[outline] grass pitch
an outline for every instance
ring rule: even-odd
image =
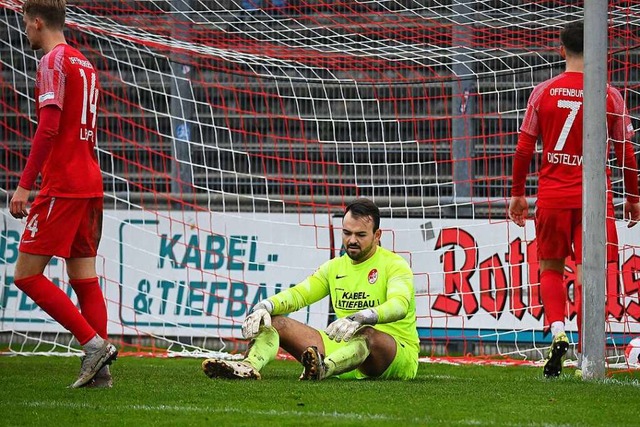
[[[0,356],[0,426],[76,426],[80,425],[117,426],[314,426],[322,425],[341,426],[437,426],[474,425],[509,426],[596,426],[637,425],[640,396],[640,373],[619,373],[604,381],[586,382],[573,376],[574,370],[566,368],[561,377],[554,380],[543,379],[541,368],[430,364],[421,364],[417,379],[408,382],[394,381],[352,381],[328,380],[318,383],[297,381],[302,367],[293,361],[276,361],[263,370],[263,381],[210,380],[200,371],[201,359],[170,359],[122,357],[113,365],[114,389],[68,389],[79,369],[80,361],[74,357],[16,357]]]

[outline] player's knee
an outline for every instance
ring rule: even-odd
[[[42,274],[44,273],[44,269],[40,270],[39,268],[28,265],[24,265],[20,266],[16,265],[14,272],[14,281],[18,281]]]
[[[20,251],[14,270],[14,281],[24,279],[42,274],[51,257],[33,255],[21,252]]]
[[[284,332],[289,326],[290,324],[290,319],[287,317],[279,315],[276,315],[271,317],[271,324],[273,328],[274,328],[280,333]]]
[[[377,335],[377,331],[372,327],[368,326],[365,326],[360,329],[354,334],[354,338],[359,337],[365,340],[365,341],[369,347],[375,346],[377,339],[376,340]]]
[[[367,326],[360,329],[355,336],[362,337],[365,341],[371,353],[394,351],[396,344],[394,338],[387,334],[379,331],[372,327]]]

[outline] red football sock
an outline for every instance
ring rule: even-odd
[[[53,283],[43,275],[41,274],[21,279],[15,280],[15,285],[28,296],[43,310],[64,327],[71,332],[81,345],[85,344],[96,335],[96,332],[82,315],[77,308],[65,293]]]
[[[554,270],[545,270],[540,275],[540,292],[544,308],[546,323],[549,325],[556,321],[564,322],[567,299],[567,291],[564,285],[563,274]]]
[[[69,281],[78,298],[81,312],[83,316],[92,327],[102,338],[107,339],[107,311],[103,294],[100,287],[98,277],[83,279],[75,279]]]

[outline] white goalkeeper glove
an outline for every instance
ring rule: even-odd
[[[267,327],[271,327],[271,317],[270,315],[274,307],[272,302],[268,300],[264,300],[255,305],[248,316],[245,319],[242,326],[242,333],[245,339],[253,339],[258,335],[261,325]]]
[[[345,317],[338,319],[330,324],[325,331],[329,338],[337,342],[343,341],[347,342],[352,338],[355,332],[365,325],[375,325],[378,321],[378,313],[372,309],[366,309]]]

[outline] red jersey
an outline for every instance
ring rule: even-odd
[[[546,208],[580,208],[582,204],[583,122],[583,72],[565,72],[560,75],[537,85],[531,93],[523,122],[520,130],[536,138],[540,136],[542,140],[542,163],[539,171],[537,205]],[[616,142],[625,143],[633,134],[633,128],[626,112],[623,99],[619,91],[609,86],[607,90],[607,129],[609,138]],[[608,187],[610,188],[609,169],[607,175]]]
[[[95,68],[79,51],[65,44],[59,44],[42,58],[37,69],[35,88],[36,111],[39,120],[41,108],[50,105],[60,108],[61,113],[59,130],[48,157],[45,161],[41,170],[42,180],[40,194],[57,197],[103,197],[102,177],[95,151],[97,106],[98,102],[98,80]]]

